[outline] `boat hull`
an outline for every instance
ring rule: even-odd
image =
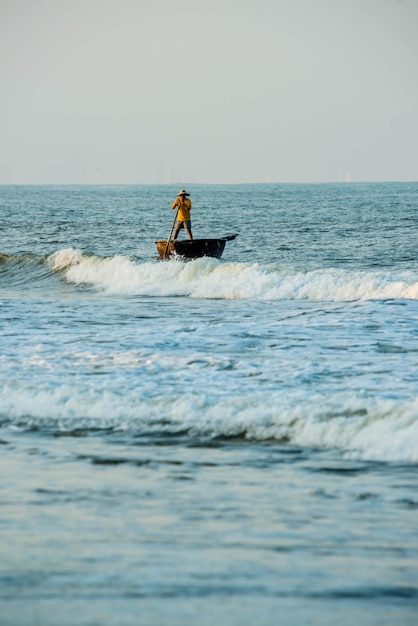
[[[168,258],[177,255],[184,258],[190,259],[204,257],[204,256],[217,258],[221,258],[227,241],[236,237],[236,235],[226,237],[217,239],[172,240],[167,244],[167,240],[159,240],[155,242],[160,258]]]

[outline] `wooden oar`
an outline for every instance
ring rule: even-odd
[[[169,245],[174,228],[176,222],[178,211],[178,209],[177,209],[173,222],[171,230],[168,238],[167,241],[163,256],[162,258],[165,259],[166,255]]]

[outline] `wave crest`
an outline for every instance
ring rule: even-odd
[[[35,387],[28,384],[25,388],[8,385],[0,392],[0,425],[18,428],[61,432],[110,430],[160,436],[187,432],[192,437],[228,438],[239,437],[258,441],[275,440],[305,447],[324,449],[339,449],[349,458],[389,462],[418,463],[418,398],[406,400],[363,398],[355,394],[333,394],[314,397],[285,397],[277,391],[267,398],[251,398],[245,395],[232,396],[227,399],[209,395],[180,395],[145,397],[138,389],[131,389],[124,395],[124,402],[120,403],[120,393],[110,389],[72,387],[68,385]]]
[[[71,248],[65,248],[45,257],[34,255],[0,255],[3,286],[35,286],[39,283],[47,284],[47,279],[56,276],[75,286],[87,286],[106,295],[164,297],[180,296],[201,299],[208,299],[277,301],[281,300],[338,301],[380,300],[395,299],[418,300],[418,275],[416,271],[388,271],[382,270],[368,271],[327,268],[302,271],[276,264],[226,262],[211,258],[203,258],[185,262],[178,258],[170,261],[153,260],[146,262],[122,255],[102,257]],[[50,290],[56,288],[56,280],[49,283]]]
[[[138,262],[129,257],[118,255],[107,258],[85,255],[76,250],[66,248],[48,258],[51,269],[63,271],[67,280],[75,284],[86,284],[107,294],[151,296],[182,296],[194,298],[225,299],[348,301],[382,299],[418,299],[418,275],[411,271],[397,272],[377,271],[351,271],[333,268],[302,272],[276,265],[261,265],[257,263],[227,263],[206,257],[183,263],[180,259],[167,261]]]

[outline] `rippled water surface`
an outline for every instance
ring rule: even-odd
[[[237,240],[228,242],[222,259],[159,261],[153,241],[168,236],[173,216],[169,208],[177,187],[0,187],[0,413],[1,515],[0,606],[3,625],[214,624],[312,624],[413,625],[418,611],[417,482],[418,440],[418,265],[416,252],[418,184],[191,186],[193,228],[196,238],[239,233]]]

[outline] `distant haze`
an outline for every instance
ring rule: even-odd
[[[212,183],[418,180],[418,0],[0,0],[0,184],[53,183]]]

